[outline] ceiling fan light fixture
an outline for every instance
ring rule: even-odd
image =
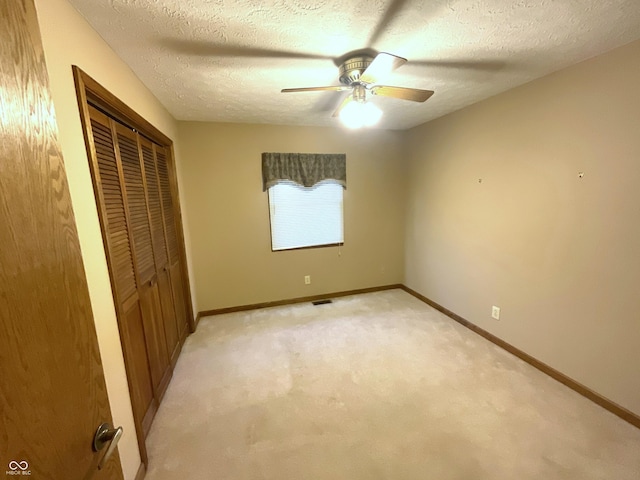
[[[373,126],[379,122],[382,116],[382,111],[374,104],[367,102],[367,97],[373,95],[417,102],[424,102],[435,92],[413,88],[384,85],[378,84],[378,77],[383,76],[407,62],[405,58],[383,52],[377,53],[374,57],[369,54],[372,50],[363,51],[359,53],[352,52],[351,56],[344,59],[339,67],[339,78],[341,85],[318,87],[289,88],[281,90],[283,93],[329,91],[339,92],[351,89],[351,94],[343,97],[342,101],[332,116],[340,118],[342,122],[347,128],[354,129]]]
[[[365,127],[370,127],[376,125],[380,120],[382,116],[382,111],[375,105],[369,102],[351,101],[341,111],[339,115],[342,122],[347,128],[354,129]]]

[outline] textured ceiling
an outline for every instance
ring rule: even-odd
[[[424,104],[379,97],[373,99],[385,112],[379,127],[394,129],[413,127],[521,84],[640,38],[640,0],[305,0],[69,0],[178,120],[330,126],[339,122],[330,115],[340,101],[341,93],[325,92],[281,94],[281,88],[338,85],[338,72],[334,60],[353,50],[372,48],[408,58],[409,62],[385,78],[380,83],[434,90],[436,94]]]

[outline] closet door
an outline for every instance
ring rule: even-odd
[[[147,462],[145,439],[169,382],[183,342],[194,322],[187,277],[183,278],[184,242],[171,155],[171,139],[158,130],[78,68],[73,67],[74,75],[100,219],[127,373],[127,378],[133,406],[138,443],[143,463]]]
[[[140,136],[140,143],[142,154],[145,183],[148,201],[155,264],[158,277],[158,285],[166,342],[172,365],[177,361],[180,345],[178,328],[169,273],[170,269],[164,224],[159,182],[152,142]]]
[[[144,328],[131,247],[131,232],[125,211],[124,196],[121,179],[122,173],[117,161],[115,151],[115,125],[113,121],[93,107],[89,107],[93,158],[92,164],[103,227],[103,237],[106,244],[107,257],[111,273],[112,288],[118,313],[120,334],[127,367],[127,377],[135,416],[146,435],[157,406],[154,397],[152,380],[148,362],[148,354]]]
[[[151,232],[149,213],[144,185],[144,179],[141,165],[143,161],[139,141],[139,137],[136,133],[116,122],[116,150],[121,163],[125,189],[124,201],[129,220],[133,247],[133,256],[141,308],[150,369],[156,398],[160,400],[165,391],[171,376],[171,370],[163,322],[158,283]]]
[[[154,151],[161,194],[163,218],[164,218],[169,264],[169,270],[172,290],[176,313],[176,318],[179,338],[183,338],[186,336],[188,327],[187,312],[187,307],[185,297],[185,285],[182,276],[182,267],[179,254],[178,239],[171,184],[172,180],[169,176],[169,172],[167,164],[167,154],[164,148],[154,144]]]

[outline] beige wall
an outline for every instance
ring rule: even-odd
[[[410,131],[409,197],[406,224],[406,285],[630,410],[640,415],[640,138],[640,41],[495,97]],[[490,318],[491,305],[502,307],[500,322]]]
[[[398,283],[403,280],[404,177],[402,153],[402,134],[398,132],[352,132],[339,129],[321,128],[179,122],[179,137],[182,146],[186,209],[190,218],[194,273],[199,311]],[[271,251],[267,193],[261,190],[261,153],[265,151],[343,153],[347,155],[347,189],[344,194],[344,214],[345,246],[277,252]],[[311,275],[312,285],[304,285],[303,275]]]
[[[118,445],[126,480],[133,479],[140,464],[140,460],[114,307],[87,157],[81,127],[71,67],[72,63],[79,66],[164,133],[175,140],[176,124],[174,120],[124,63],[116,56],[99,36],[65,0],[35,0],[37,9],[54,104],[60,132],[60,138],[78,230],[110,402],[115,425],[123,425],[125,433]]]

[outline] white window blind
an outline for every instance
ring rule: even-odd
[[[304,187],[292,182],[281,182],[268,189],[271,229],[272,251],[282,250],[344,243],[343,226],[343,187],[335,182],[323,181],[311,187]]]

